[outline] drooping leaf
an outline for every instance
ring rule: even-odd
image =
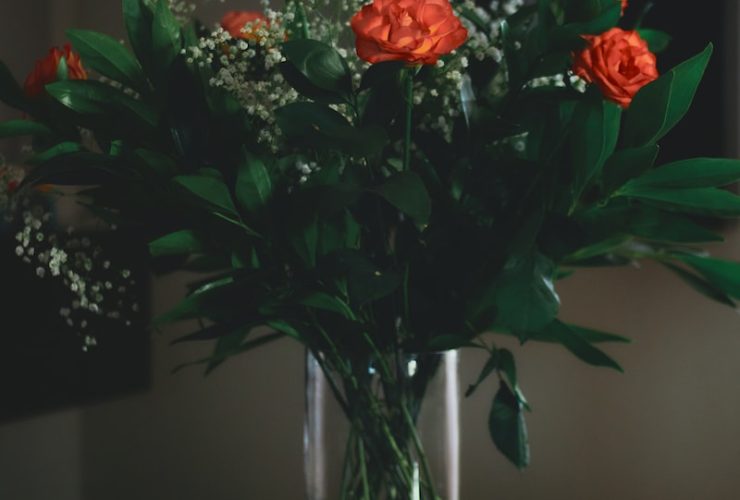
[[[204,358],[191,362],[179,365],[172,370],[172,373],[176,373],[186,368],[200,365],[207,364],[206,376],[230,357],[235,355],[242,354],[286,337],[283,333],[273,333],[271,334],[263,335],[253,340],[244,342],[235,347],[236,341],[232,339],[232,345],[219,349],[219,354]]]
[[[146,79],[140,64],[132,54],[120,43],[112,37],[97,32],[86,30],[69,30],[65,32],[75,48],[80,54],[85,64],[99,73],[141,92],[146,86]]]
[[[676,253],[674,256],[697,271],[712,284],[734,299],[740,299],[740,262],[719,259],[694,255],[685,253]]]
[[[595,366],[612,368],[623,373],[623,370],[619,364],[603,352],[595,347],[583,336],[569,326],[557,320],[555,320],[546,327],[542,329],[542,334],[549,337],[554,341],[560,344],[577,357],[588,364]],[[532,336],[536,337],[537,333]]]
[[[736,308],[736,303],[723,289],[717,286],[698,275],[691,272],[679,266],[669,262],[663,262],[663,265],[672,271],[692,288],[701,294],[713,300],[729,307]]]
[[[495,349],[484,365],[475,383],[471,384],[466,391],[465,397],[470,397],[487,378],[499,368],[499,360],[498,351]]]
[[[489,418],[489,432],[496,446],[517,468],[522,469],[528,466],[530,461],[530,455],[528,435],[522,404],[506,383],[502,382],[494,399]]]

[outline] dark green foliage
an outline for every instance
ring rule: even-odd
[[[197,37],[196,27],[179,25],[163,0],[122,0],[131,51],[108,36],[89,31],[69,31],[70,38],[89,68],[139,92],[138,98],[96,81],[62,81],[48,85],[45,98],[30,102],[4,65],[0,64],[0,99],[29,117],[0,124],[0,137],[33,136],[36,154],[27,161],[35,166],[21,189],[44,183],[95,186],[84,193],[95,210],[134,224],[149,237],[151,254],[167,268],[208,273],[176,308],[154,322],[159,325],[182,320],[203,319],[203,328],[176,341],[214,341],[214,354],[197,362],[211,372],[228,358],[288,336],[316,353],[327,353],[338,365],[376,361],[389,353],[485,347],[490,355],[469,395],[493,374],[501,381],[488,420],[493,443],[520,469],[529,463],[529,448],[523,412],[529,408],[520,390],[513,353],[480,342],[486,332],[517,336],[520,341],[557,343],[588,364],[622,370],[618,364],[594,344],[628,341],[624,337],[566,324],[560,320],[556,282],[581,267],[626,265],[640,259],[657,260],[702,294],[731,307],[740,296],[740,264],[709,257],[686,245],[722,240],[694,216],[740,216],[740,197],[722,188],[740,179],[740,162],[700,158],[655,167],[659,142],[687,112],[711,55],[711,46],[642,89],[626,111],[607,101],[594,86],[584,94],[567,85],[528,86],[533,78],[566,73],[583,34],[602,32],[618,24],[620,7],[617,0],[541,0],[509,17],[502,27],[503,62],[484,69],[471,62],[467,102],[450,141],[412,121],[410,165],[403,161],[405,95],[400,85],[412,77],[425,86],[432,67],[414,71],[397,62],[375,64],[354,87],[347,61],[331,46],[309,38],[296,23],[283,49],[282,74],[302,98],[276,111],[275,120],[284,136],[277,153],[256,141],[260,125],[229,94],[208,84],[214,69],[187,64],[180,51]],[[670,41],[663,33],[641,30],[656,52]],[[509,89],[504,95],[492,92],[494,77],[508,74]],[[94,130],[95,148],[81,138],[79,128]],[[291,2],[297,21],[306,17],[299,2]],[[475,12],[464,12],[473,23],[486,24]],[[297,166],[319,167],[303,178]],[[272,329],[272,333],[255,334],[257,327]]]

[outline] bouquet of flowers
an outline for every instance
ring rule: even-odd
[[[289,0],[282,9],[228,13],[214,31],[189,18],[191,8],[165,0],[123,0],[129,46],[94,31],[69,30],[70,45],[52,49],[21,87],[0,64],[0,100],[22,112],[21,118],[0,124],[0,137],[32,136],[34,145],[21,174],[7,175],[5,205],[29,216],[27,198],[71,192],[111,227],[130,226],[147,241],[152,255],[169,269],[204,272],[178,307],[154,321],[154,326],[199,318],[201,328],[179,341],[214,341],[213,355],[197,362],[210,371],[231,357],[285,337],[304,344],[327,381],[350,426],[340,498],[441,498],[415,426],[426,390],[441,361],[428,354],[463,348],[486,350],[490,357],[468,394],[489,376],[500,380],[489,418],[491,440],[518,467],[526,467],[530,457],[524,415],[530,409],[518,384],[514,356],[495,344],[496,335],[514,336],[522,342],[558,343],[586,364],[621,369],[598,345],[626,338],[559,321],[557,282],[584,267],[629,265],[643,259],[657,261],[705,296],[732,307],[740,296],[740,264],[710,257],[699,245],[722,240],[696,218],[740,216],[740,197],[722,188],[740,179],[740,161],[698,158],[663,165],[657,144],[687,112],[713,50],[711,46],[664,74],[657,73],[656,56],[671,41],[667,34],[622,22],[627,0],[454,1],[430,0]],[[84,271],[70,270],[65,251],[52,243],[38,262],[77,293],[76,309],[95,315],[107,314],[106,285],[86,285]],[[20,236],[19,255],[34,255],[34,240]]]

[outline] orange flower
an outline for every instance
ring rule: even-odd
[[[456,49],[466,41],[468,33],[454,13],[448,0],[373,0],[372,4],[366,5],[351,18],[351,26],[356,35],[356,50],[360,58],[371,63],[396,60],[405,61],[410,64],[434,64],[442,56]]]
[[[232,11],[225,14],[221,21],[222,28],[228,32],[234,38],[258,41],[260,37],[255,33],[258,29],[269,26],[268,20],[262,13],[254,11]],[[250,24],[251,29],[248,31],[243,31],[247,24]]]
[[[24,87],[25,92],[28,97],[36,97],[43,93],[46,85],[57,81],[59,78],[58,72],[61,59],[64,58],[67,66],[67,78],[74,80],[84,80],[88,78],[87,72],[83,68],[79,54],[72,50],[70,44],[66,44],[63,49],[55,47],[51,48],[48,55],[44,58],[37,61],[34,70],[30,73],[25,82]]]
[[[619,28],[613,28],[599,36],[583,35],[589,45],[581,52],[574,55],[573,72],[588,82],[597,84],[606,98],[617,103],[624,108],[628,107],[634,97],[641,88],[658,78],[659,74],[656,65],[656,56],[649,50],[647,42],[641,38],[637,31],[626,31]]]
[[[622,16],[628,6],[628,0],[621,0],[621,10]]]

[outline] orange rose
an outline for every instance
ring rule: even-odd
[[[351,26],[356,36],[356,50],[360,58],[371,63],[396,60],[405,61],[411,64],[434,64],[442,56],[449,53],[460,46],[466,41],[468,33],[454,13],[448,0],[373,0],[372,4],[366,5],[351,18]]]
[[[58,72],[60,63],[63,57],[67,67],[67,78],[74,80],[84,80],[88,78],[87,72],[83,68],[79,54],[72,50],[70,44],[66,44],[62,50],[56,47],[51,48],[48,55],[44,58],[37,61],[34,70],[30,73],[25,82],[24,87],[25,92],[28,97],[35,97],[43,93],[46,85],[57,81],[59,78]]]
[[[260,37],[255,32],[260,28],[269,26],[268,20],[262,13],[253,11],[231,11],[224,15],[221,21],[222,28],[228,32],[233,38],[240,39],[244,39],[257,41]],[[250,24],[251,28],[248,32],[243,31],[247,24]]]
[[[573,72],[588,82],[597,84],[606,98],[617,103],[624,108],[628,107],[634,97],[641,88],[658,78],[659,74],[656,65],[656,56],[649,50],[647,42],[641,38],[637,31],[626,31],[619,28],[613,28],[599,36],[583,35],[589,45],[581,52],[574,55]]]

